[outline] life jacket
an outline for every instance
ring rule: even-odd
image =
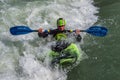
[[[65,33],[59,33],[55,35],[55,39],[58,40],[65,40],[67,37]]]

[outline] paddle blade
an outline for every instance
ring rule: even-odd
[[[100,26],[93,26],[88,29],[84,31],[92,35],[96,36],[100,36],[101,37],[106,36],[108,30],[107,29],[107,28]]]
[[[24,26],[15,26],[10,28],[10,33],[13,35],[19,35],[26,34],[34,31],[29,28],[30,27]]]

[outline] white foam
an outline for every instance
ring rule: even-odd
[[[55,70],[51,70],[49,66],[45,66],[42,62],[37,60],[36,58],[35,60],[35,56],[30,54],[25,54],[25,56],[23,57],[21,57],[20,62],[20,66],[22,67],[23,71],[23,73],[27,75],[28,76],[22,76],[25,78],[31,80],[56,80],[58,77],[58,80],[61,80],[59,79],[61,77],[59,76],[64,76],[64,74],[59,70],[53,71]],[[66,78],[65,76],[62,80],[66,80]]]
[[[20,3],[16,3],[16,4],[16,6],[10,4],[15,1],[11,0],[0,0],[2,3],[2,8],[0,12],[0,16],[2,16],[0,20],[0,45],[1,43],[0,50],[0,80],[66,80],[67,76],[66,71],[61,70],[59,69],[51,70],[51,69],[48,64],[50,60],[46,60],[46,56],[50,50],[50,45],[51,47],[52,42],[47,43],[45,42],[49,42],[45,39],[38,38],[37,33],[31,33],[24,35],[18,36],[14,36],[12,35],[8,32],[10,27],[17,25],[27,25],[32,29],[37,29],[41,27],[45,29],[52,28],[56,28],[56,20],[60,17],[62,17],[66,19],[67,23],[66,28],[71,29],[77,29],[75,28],[82,29],[86,29],[94,24],[97,20],[97,16],[93,15],[97,13],[98,13],[97,8],[93,6],[93,0],[51,0],[42,2],[37,0],[38,1],[27,2],[24,6],[22,5],[17,5]],[[42,61],[38,60],[42,58],[43,59]],[[10,3],[5,3],[7,2],[12,2]]]

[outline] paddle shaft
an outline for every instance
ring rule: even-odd
[[[31,30],[34,32],[38,32],[38,30]]]
[[[95,36],[101,36],[102,37],[102,36],[105,36],[107,34],[107,29],[105,27],[101,27],[101,26],[93,26],[85,30],[80,30],[80,32],[85,32]],[[32,32],[39,32],[39,30],[33,30],[28,27],[28,26],[15,26],[10,28],[10,32],[12,35],[23,35],[23,34],[27,34]],[[49,30],[43,30],[43,33],[48,33],[49,35],[50,31]],[[67,30],[65,32],[76,32],[76,30]],[[58,32],[62,32],[62,31],[58,31]],[[56,34],[56,31],[55,31]],[[52,31],[52,30],[51,30]],[[53,31],[54,31],[54,30]],[[64,32],[64,31],[63,32]]]

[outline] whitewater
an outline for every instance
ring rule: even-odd
[[[59,17],[63,17],[66,21],[67,22],[66,27],[68,29],[86,29],[93,25],[97,22],[98,16],[94,15],[98,12],[98,8],[94,6],[94,1],[92,0],[43,0],[45,1],[39,0],[28,1],[22,0],[0,0],[0,80],[67,80],[67,71],[65,70],[60,69],[56,68],[55,70],[52,70],[49,65],[49,61],[47,57],[51,44],[55,41],[51,41],[51,37],[44,39],[38,37],[37,33],[32,33],[24,35],[16,36],[11,35],[9,31],[10,28],[17,25],[24,25],[28,26],[32,29],[39,29],[40,27],[46,29],[51,29],[49,28],[55,29],[56,27],[56,21]],[[81,33],[82,37],[84,37],[85,33]],[[80,43],[75,42],[77,43],[80,49]],[[81,44],[84,44],[84,40],[83,43]]]

